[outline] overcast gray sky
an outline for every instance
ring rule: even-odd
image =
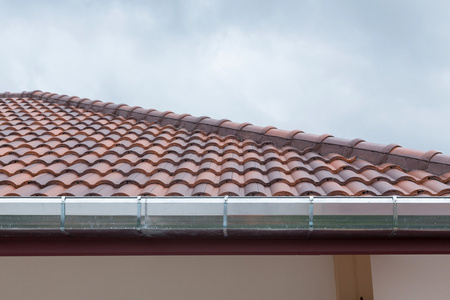
[[[447,134],[450,111],[450,2],[446,1],[154,1],[0,1],[0,90],[14,92],[37,89],[52,92],[195,115],[202,115],[263,126],[272,125],[282,129],[297,129],[316,134],[328,133],[341,138],[359,138],[382,144],[397,143],[405,147],[423,150],[435,149],[450,155],[450,138]]]

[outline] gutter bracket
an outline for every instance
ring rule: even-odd
[[[144,201],[144,208],[145,212],[144,219],[144,228],[147,229],[148,229],[148,223],[149,225],[148,218],[148,213],[147,215],[148,203],[147,198],[145,198]]]
[[[228,235],[227,229],[228,223],[227,225],[228,213],[228,196],[227,194],[224,198],[223,216],[223,233],[224,237],[227,237]]]
[[[142,237],[146,236],[144,235],[141,230],[142,228],[141,218],[142,220],[142,198],[141,196],[137,196],[137,212],[136,229],[139,234]],[[146,225],[146,218],[144,222],[145,223],[144,226]],[[145,204],[146,206],[146,203]]]
[[[313,204],[314,198],[315,197],[311,196],[309,198],[310,203],[309,206],[309,227],[308,238],[309,238],[313,231],[313,215],[314,211],[313,207],[314,203]]]
[[[140,232],[141,226],[141,196],[138,196],[137,199],[137,216],[136,225],[137,225],[136,227],[139,232]]]
[[[397,196],[393,196],[393,230],[390,235],[390,237],[394,237],[396,234],[398,230],[398,215],[397,200]]]
[[[63,196],[61,198],[61,206],[60,223],[60,229],[63,233],[68,234],[65,230],[65,217],[66,211],[65,206],[66,198],[67,197]]]

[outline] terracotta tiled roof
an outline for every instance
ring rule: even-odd
[[[346,140],[326,135],[317,136],[298,131],[288,131],[233,122],[133,107],[36,91],[30,92],[0,94],[0,196],[135,196],[140,195],[163,196],[221,196],[225,195],[246,196],[254,195],[271,196],[327,195],[331,196],[388,195],[450,195],[450,156],[435,151],[423,152],[403,148],[397,145],[378,145],[358,139]]]

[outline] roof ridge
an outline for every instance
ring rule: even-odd
[[[190,131],[199,130],[209,133],[215,133],[221,136],[233,135],[241,139],[249,139],[258,143],[269,142],[273,143],[278,147],[291,146],[300,150],[307,148],[311,148],[316,152],[322,155],[326,155],[330,153],[336,153],[346,157],[354,156],[368,161],[374,164],[391,163],[398,165],[407,171],[418,169],[427,171],[431,173],[441,175],[450,171],[450,155],[445,155],[438,151],[432,150],[427,152],[404,148],[396,144],[385,145],[367,142],[361,139],[353,139],[353,140],[337,138],[329,134],[317,135],[306,133],[300,130],[284,130],[271,126],[263,127],[253,125],[249,123],[236,123],[226,119],[216,120],[205,116],[195,117],[188,114],[177,114],[170,111],[163,112],[152,109],[147,109],[137,106],[131,107],[125,104],[117,104],[73,96],[63,95],[36,90],[31,92],[13,93],[6,92],[0,94],[0,98],[15,97],[39,99],[52,103],[56,103],[118,116],[151,122],[156,122],[162,125],[171,125],[185,128]]]

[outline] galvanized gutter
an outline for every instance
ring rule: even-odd
[[[394,197],[133,197],[0,197],[0,237],[43,236],[102,237],[187,238],[191,237],[208,238],[268,238],[291,237],[308,239],[321,238],[411,238],[450,237],[450,197]]]

